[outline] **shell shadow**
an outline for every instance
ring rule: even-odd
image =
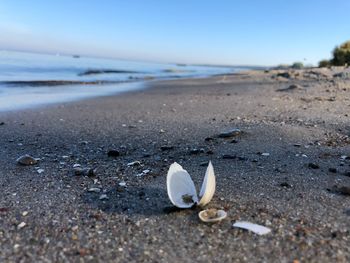
[[[147,186],[141,187],[129,186],[127,187],[114,187],[110,189],[105,193],[108,197],[108,199],[100,200],[101,193],[87,192],[83,194],[82,198],[84,202],[88,204],[93,208],[101,210],[107,213],[113,213],[129,215],[143,215],[147,216],[164,214],[164,209],[171,205],[165,189],[156,186],[152,187]]]

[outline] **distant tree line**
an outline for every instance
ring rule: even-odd
[[[350,41],[348,41],[336,47],[335,48],[332,53],[333,56],[334,57],[329,60],[321,60],[319,63],[319,67],[341,66],[349,66],[350,64]]]

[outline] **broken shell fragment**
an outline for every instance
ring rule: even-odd
[[[234,223],[233,226],[234,227],[240,228],[251,231],[252,232],[259,235],[263,235],[267,234],[271,232],[271,229],[264,226],[260,225],[245,221],[238,221]]]
[[[220,221],[226,218],[227,214],[224,210],[220,210],[213,208],[209,209],[207,209],[200,212],[199,215],[200,220],[207,223],[212,223]]]

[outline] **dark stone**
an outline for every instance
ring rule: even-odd
[[[200,163],[200,166],[207,166],[208,165],[208,161]]]
[[[36,159],[29,155],[24,155],[20,157],[16,160],[18,164],[23,165],[33,165],[37,163],[38,161]]]
[[[285,182],[282,182],[280,185],[281,187],[290,188],[292,187],[289,183]]]
[[[211,141],[215,140],[211,137],[207,137],[206,139],[205,137],[205,141]]]
[[[239,136],[243,133],[242,132],[240,129],[236,128],[232,129],[224,132],[222,132],[217,136],[220,138],[229,138],[237,136]]]
[[[343,186],[339,188],[338,187],[338,192],[341,194],[346,195],[350,195],[350,187],[348,186]]]
[[[0,122],[0,126],[5,125],[5,122]]]
[[[109,157],[116,157],[120,156],[120,152],[117,150],[109,150],[107,154],[108,154]]]
[[[303,89],[300,85],[294,84],[291,85],[286,88],[278,89],[275,91],[281,92],[285,92],[297,90],[301,90]]]
[[[279,73],[275,76],[279,77],[290,78],[291,76],[289,72],[282,72],[280,73]]]
[[[319,169],[320,168],[318,164],[313,163],[309,163],[308,166],[309,168],[314,169]]]
[[[238,143],[238,140],[234,139],[230,141],[230,143],[234,143],[234,144]]]
[[[348,171],[344,173],[345,176],[349,176],[350,178],[350,171]]]
[[[163,210],[164,213],[168,214],[181,211],[182,210],[184,210],[175,206],[166,206],[168,207],[164,207]]]
[[[337,173],[337,169],[336,168],[332,168],[332,167],[327,170],[331,173]]]
[[[236,159],[237,157],[238,156],[227,154],[225,154],[221,157],[224,159]]]
[[[211,150],[208,150],[206,153],[209,155],[211,155],[215,153]]]
[[[164,151],[173,150],[174,148],[174,146],[168,146],[164,145],[166,146],[161,146],[161,150]]]
[[[200,150],[198,149],[194,149],[196,148],[190,150],[190,154],[194,154],[193,155],[201,153],[200,152]]]

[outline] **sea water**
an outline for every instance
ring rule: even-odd
[[[141,62],[113,59],[108,59],[61,55],[57,54],[50,55],[8,51],[0,51],[0,111],[9,111],[29,108],[52,103],[65,102],[99,96],[111,95],[143,88],[145,81],[149,80],[200,77],[237,72],[247,68],[237,67],[199,66],[191,65]],[[65,85],[52,85],[54,80]]]

